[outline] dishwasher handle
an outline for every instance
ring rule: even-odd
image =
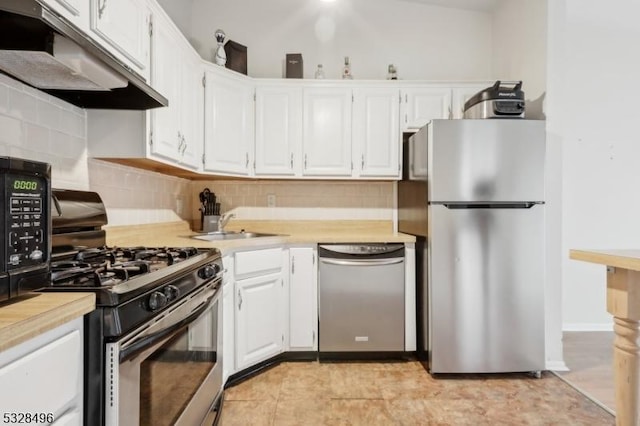
[[[404,262],[404,258],[378,259],[368,259],[348,260],[340,259],[324,258],[320,257],[320,262],[327,264],[345,266],[376,266],[398,264]]]

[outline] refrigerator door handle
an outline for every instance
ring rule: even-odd
[[[532,208],[535,204],[542,204],[539,202],[520,202],[518,203],[471,203],[467,204],[461,203],[441,203],[448,209],[454,210],[465,209],[528,209]]]

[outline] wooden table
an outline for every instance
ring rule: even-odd
[[[616,426],[640,426],[640,250],[571,250],[569,258],[600,264],[607,266],[607,311],[614,316],[614,367]]]

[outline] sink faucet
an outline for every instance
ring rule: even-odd
[[[219,232],[223,232],[225,227],[231,218],[235,217],[235,214],[231,213],[226,213],[228,214],[222,214],[218,220],[218,230]]]

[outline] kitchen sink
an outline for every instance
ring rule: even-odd
[[[242,239],[247,239],[263,237],[271,237],[280,236],[279,234],[261,233],[255,232],[239,231],[218,231],[197,235],[190,236],[191,238],[200,240],[209,241],[231,240]]]

